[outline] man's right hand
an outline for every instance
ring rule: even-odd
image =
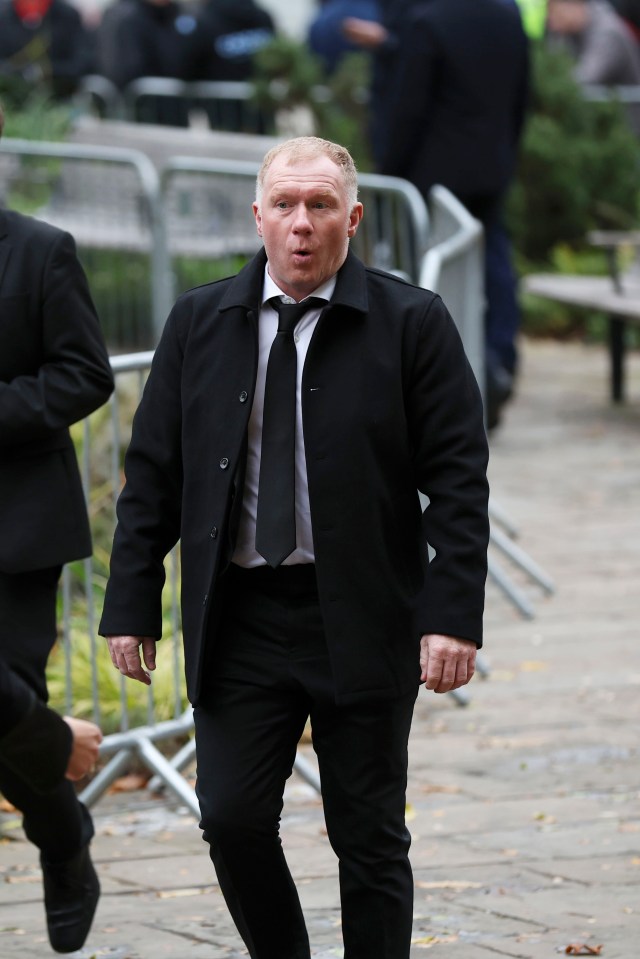
[[[147,670],[152,671],[156,669],[156,640],[151,637],[117,636],[110,636],[106,639],[112,662],[122,675],[136,680],[146,685],[151,685],[151,676],[143,667],[139,648],[142,647],[143,660]]]

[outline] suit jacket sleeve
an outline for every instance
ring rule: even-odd
[[[38,364],[30,371],[21,372],[7,381],[0,381],[0,449],[17,446],[41,439],[82,419],[105,402],[113,390],[113,377],[105,344],[83,269],[77,257],[73,239],[68,233],[58,233],[48,248],[41,278],[27,276],[24,283],[34,285],[40,280],[37,326],[40,339]],[[36,318],[29,316],[27,322],[34,323]]]
[[[453,320],[440,297],[435,297],[419,327],[407,405],[418,487],[430,500],[423,516],[423,535],[436,554],[426,569],[424,586],[417,603],[417,628],[420,634],[439,633],[472,640],[481,647],[489,530],[487,466],[488,446],[484,427],[481,395]]]
[[[131,440],[125,459],[125,484],[117,504],[117,524],[111,557],[110,573],[99,631],[101,635],[149,636],[160,639],[162,634],[161,596],[165,578],[164,559],[180,536],[182,485],[183,476],[181,451],[182,415],[181,385],[182,349],[176,329],[178,307],[174,307],[157,348],[141,402],[134,417]]]
[[[45,792],[53,788],[63,779],[72,747],[72,732],[62,718],[39,701],[31,689],[4,661],[0,660],[0,759],[36,791]]]

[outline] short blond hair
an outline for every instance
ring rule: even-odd
[[[288,140],[273,147],[265,156],[257,176],[256,185],[256,203],[260,205],[265,180],[269,169],[276,158],[284,156],[289,163],[296,163],[306,160],[311,160],[321,156],[326,156],[339,167],[342,173],[348,202],[351,209],[358,201],[358,189],[357,170],[354,162],[348,150],[343,146],[321,138],[312,136],[304,136]]]

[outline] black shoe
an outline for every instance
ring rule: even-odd
[[[100,884],[89,854],[88,843],[73,859],[58,863],[48,863],[41,857],[44,888],[44,898],[49,939],[53,949],[60,953],[70,953],[82,948],[89,932],[96,909],[100,893]]]

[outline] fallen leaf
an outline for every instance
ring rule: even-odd
[[[131,792],[143,789],[147,784],[151,777],[149,773],[136,773],[121,777],[115,781],[108,791],[110,793],[114,793]]]
[[[449,785],[426,784],[420,787],[421,791],[428,794],[434,793],[457,794],[461,792],[460,787]]]
[[[161,899],[169,899],[180,898],[204,895],[208,895],[213,891],[213,887],[192,887],[170,890],[165,890],[157,892],[157,897]]]
[[[571,943],[565,949],[565,954],[569,955],[580,956],[599,955],[602,953],[603,945],[592,946],[582,943]]]

